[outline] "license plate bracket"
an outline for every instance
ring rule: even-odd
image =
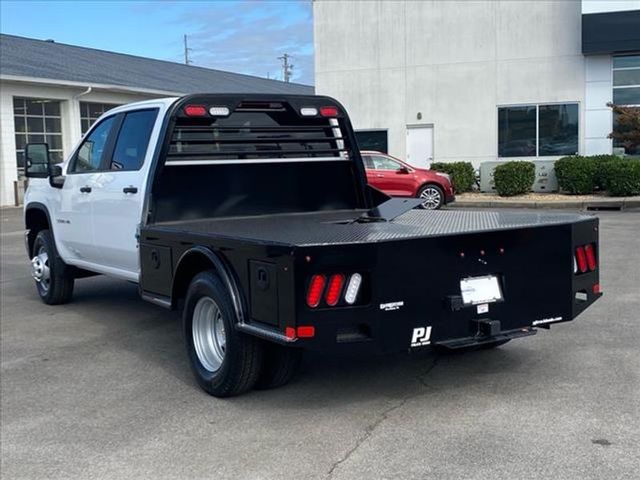
[[[492,303],[503,301],[503,295],[498,275],[486,275],[477,277],[467,277],[460,280],[460,287],[463,304],[468,306]]]

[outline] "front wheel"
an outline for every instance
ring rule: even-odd
[[[37,235],[34,243],[31,262],[31,272],[36,284],[37,291],[42,301],[47,304],[54,305],[68,303],[73,295],[74,282],[74,278],[69,272],[62,260],[58,258],[52,234],[49,230],[41,230]]]
[[[212,271],[205,271],[195,276],[188,289],[183,316],[183,329],[186,347],[192,370],[200,387],[211,395],[218,397],[227,397],[241,394],[251,389],[258,379],[262,357],[262,345],[260,341],[235,329],[237,319],[229,293],[217,275]]]
[[[418,197],[424,202],[420,205],[422,209],[433,210],[439,209],[443,205],[444,201],[444,194],[442,189],[438,186],[433,184],[429,184],[422,187],[418,193]]]

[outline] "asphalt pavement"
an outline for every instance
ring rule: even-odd
[[[1,452],[0,475],[2,479],[418,479],[637,479],[640,471],[640,212],[601,212],[601,283],[605,296],[575,320],[532,337],[513,341],[495,350],[458,355],[417,354],[359,358],[307,355],[297,380],[285,387],[222,400],[205,395],[197,386],[187,364],[176,314],[139,300],[134,284],[98,277],[77,281],[73,303],[52,308],[41,303],[34,289],[24,251],[20,209],[2,209],[1,216]]]

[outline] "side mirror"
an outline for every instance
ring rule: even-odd
[[[397,173],[400,174],[408,174],[410,173],[408,168],[403,166],[402,166],[398,168]]]
[[[25,145],[25,176],[29,178],[47,178],[50,174],[50,162],[48,146],[46,143],[34,143]]]

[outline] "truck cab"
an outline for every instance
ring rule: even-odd
[[[138,282],[140,271],[137,238],[146,194],[149,172],[167,112],[176,99],[172,98],[135,103],[115,108],[103,115],[84,136],[64,163],[57,178],[30,178],[25,197],[27,237],[27,248],[32,250],[38,228],[33,228],[44,221],[44,215],[51,230],[58,254],[67,265],[132,281]]]

